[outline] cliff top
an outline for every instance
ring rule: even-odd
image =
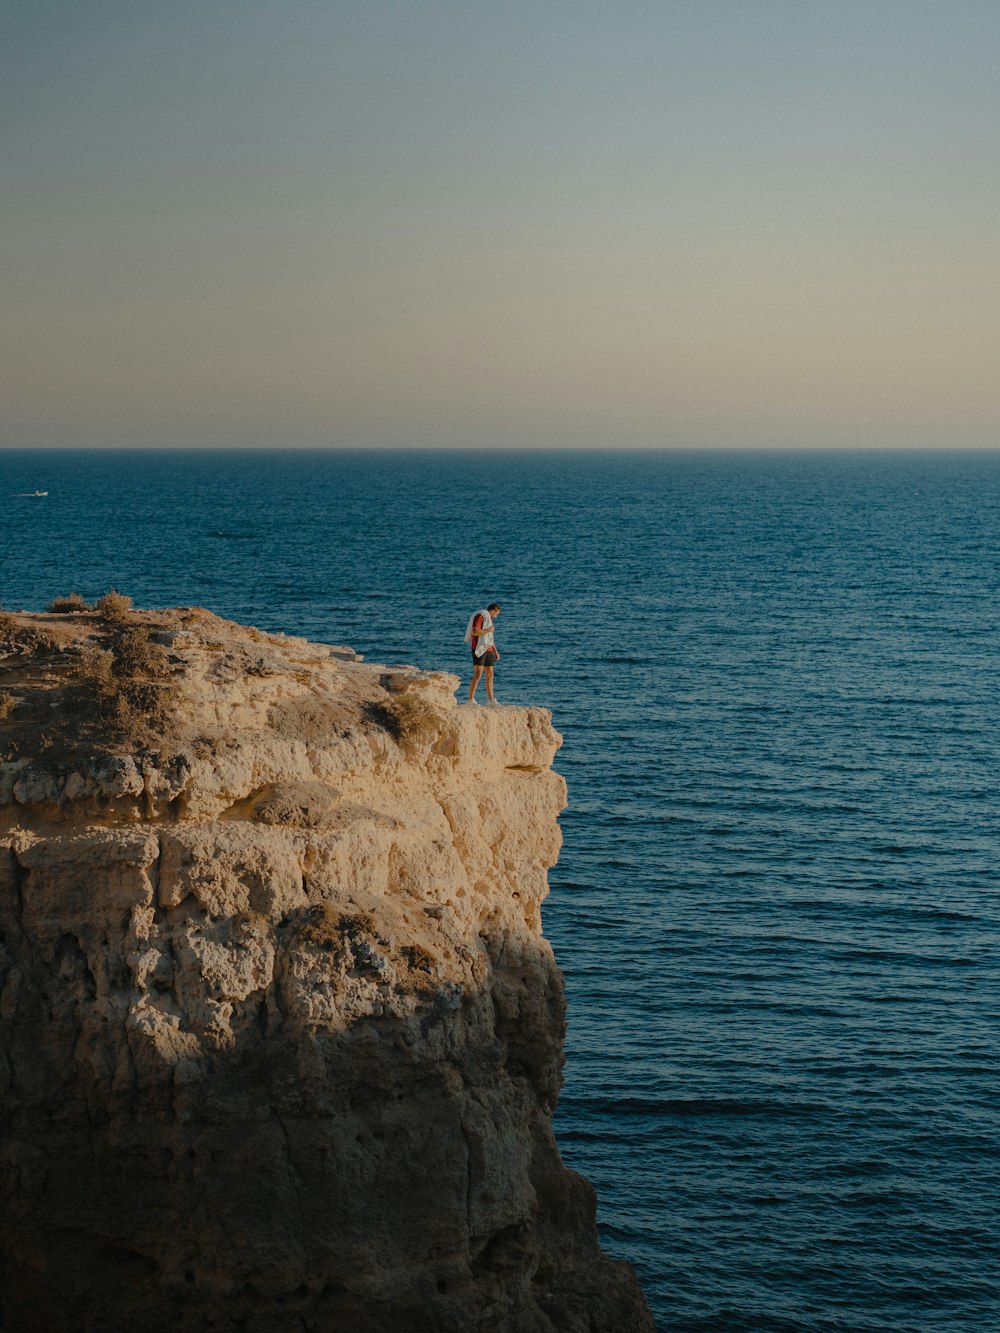
[[[314,823],[323,818],[331,781],[386,765],[455,766],[495,750],[492,760],[533,771],[548,767],[559,741],[545,709],[458,707],[453,697],[459,680],[449,673],[365,663],[352,649],[259,630],[222,619],[200,606],[141,611],[117,593],[89,607],[73,598],[57,600],[48,613],[0,612],[0,829],[23,821],[30,807],[33,821],[85,817],[115,820],[234,817],[236,802],[243,802],[242,814],[268,822]]]

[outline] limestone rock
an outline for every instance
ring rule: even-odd
[[[11,654],[0,668],[19,704],[0,726],[0,1303],[5,1329],[105,1333],[190,1329],[370,1333],[629,1333],[654,1327],[631,1270],[598,1250],[592,1189],[561,1164],[550,1124],[562,1077],[563,983],[540,925],[547,870],[557,858],[564,783],[550,768],[560,740],[545,709],[457,707],[454,676],[366,664],[350,651],[257,632],[190,610],[146,614],[142,623],[170,661],[163,745],[100,746],[70,710],[87,706],[78,675],[103,627],[87,614],[20,618],[54,625],[49,656]]]

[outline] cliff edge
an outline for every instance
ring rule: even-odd
[[[560,740],[545,709],[457,707],[455,676],[365,664],[351,651],[246,629],[198,609],[145,612],[108,608],[0,617],[0,1313],[6,1330],[312,1330],[352,1333],[629,1333],[654,1327],[631,1269],[599,1252],[591,1187],[561,1164],[550,1124],[562,1077],[563,982],[540,926],[547,870],[557,859],[565,784],[550,768]]]

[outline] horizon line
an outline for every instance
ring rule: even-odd
[[[35,453],[351,453],[387,454],[392,453],[446,453],[450,454],[507,453],[528,454],[555,453],[734,454],[769,453],[805,454],[940,453],[1000,453],[999,441],[995,444],[935,444],[917,443],[895,444],[716,444],[712,445],[560,444],[521,445],[511,444],[482,444],[346,445],[326,444],[306,445],[238,444],[197,445],[183,444],[90,444],[70,445],[60,444],[0,445],[0,454]]]

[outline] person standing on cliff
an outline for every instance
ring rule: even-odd
[[[485,687],[490,704],[496,704],[493,687],[494,667],[499,660],[499,655],[494,642],[494,620],[501,612],[501,607],[495,602],[484,609],[474,612],[469,621],[464,640],[471,645],[473,669],[468,695],[468,703],[474,703],[476,690],[481,678],[485,676]]]

